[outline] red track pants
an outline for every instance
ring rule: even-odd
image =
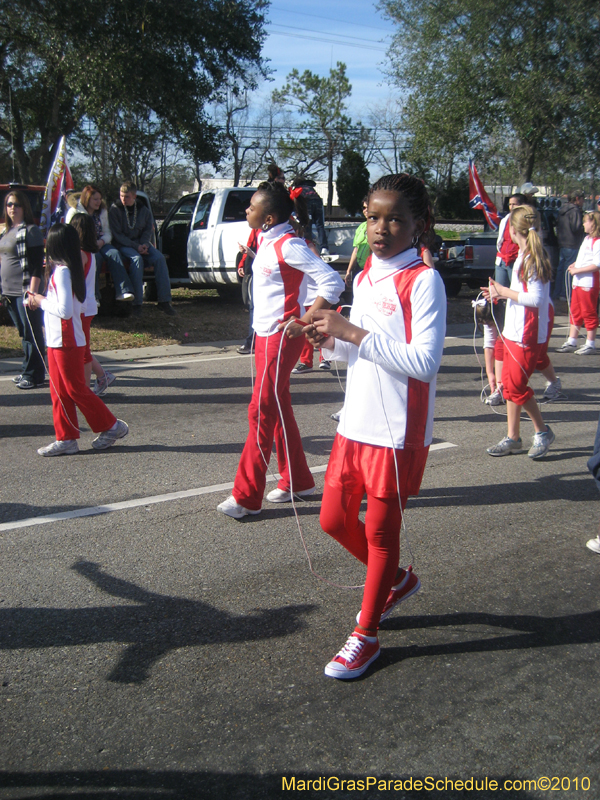
[[[57,440],[61,441],[79,439],[80,435],[78,428],[77,407],[81,411],[92,431],[98,433],[109,429],[118,421],[99,396],[96,396],[86,384],[84,373],[84,355],[85,347],[53,348],[48,347],[47,351],[53,414],[53,419]]]
[[[266,337],[255,336],[255,353],[256,377],[253,394],[248,410],[249,432],[239,464],[232,493],[237,503],[250,510],[257,510],[261,508],[266,482],[267,467],[275,441],[280,478],[279,488],[289,491],[292,484],[294,491],[302,491],[314,487],[314,479],[308,468],[298,427],[293,413],[289,386],[291,372],[303,348],[304,336],[293,339],[284,338],[279,357],[279,350],[283,334],[276,333]],[[289,452],[289,462],[287,455],[277,398],[280,402]],[[280,360],[278,377],[276,370]]]

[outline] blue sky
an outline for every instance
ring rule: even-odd
[[[292,0],[273,0],[267,12],[268,35],[263,52],[274,72],[274,80],[261,89],[260,94],[264,95],[284,84],[287,74],[294,68],[301,72],[307,69],[322,76],[328,75],[330,68],[340,60],[347,65],[347,74],[352,85],[352,96],[349,102],[350,116],[366,118],[369,105],[386,100],[391,91],[385,84],[381,66],[386,60],[386,51],[392,31],[391,26],[368,0],[303,0],[302,4]]]

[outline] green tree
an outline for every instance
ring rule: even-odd
[[[261,49],[264,36],[263,0],[146,0],[142,3],[104,0],[84,4],[76,0],[23,0],[17,5],[6,0],[0,0],[0,136],[13,146],[21,181],[45,180],[54,145],[60,136],[73,134],[86,116],[101,131],[118,111],[139,116],[150,111],[178,139],[195,161],[218,161],[223,146],[215,126],[209,123],[203,106],[216,95],[229,76],[243,76],[249,67],[261,67]]]
[[[391,49],[391,72],[400,85],[410,92],[412,103],[410,118],[413,131],[420,131],[421,138],[434,137],[452,152],[459,153],[498,125],[517,141],[521,180],[531,180],[536,161],[549,152],[567,153],[592,141],[597,149],[600,117],[600,93],[597,77],[600,66],[600,7],[578,0],[519,0],[503,5],[491,0],[383,0],[380,6],[398,27]]]
[[[273,102],[294,110],[300,116],[303,131],[302,135],[290,135],[285,139],[280,140],[278,147],[282,162],[291,164],[299,174],[309,175],[317,167],[317,172],[326,168],[328,183],[327,209],[330,214],[332,205],[334,164],[346,147],[353,131],[350,118],[345,113],[347,109],[346,101],[351,93],[351,86],[346,75],[346,64],[338,62],[335,69],[331,69],[328,77],[321,77],[308,70],[301,74],[295,69],[287,77],[287,83],[281,90],[273,91]]]
[[[338,171],[336,183],[339,203],[349,214],[354,215],[361,211],[363,197],[367,194],[370,184],[369,172],[361,155],[352,149],[344,152]]]

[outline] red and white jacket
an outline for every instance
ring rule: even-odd
[[[310,250],[303,239],[297,238],[292,227],[287,222],[275,226],[260,236],[257,254],[253,264],[253,327],[257,335],[266,336],[274,331],[279,323],[293,316],[299,317],[303,315],[306,303],[308,277],[317,285],[317,294],[332,304],[336,303],[344,289],[344,283],[338,274]]]
[[[49,279],[47,295],[42,301],[41,306],[44,311],[44,322],[46,337],[46,346],[52,348],[64,348],[85,346],[85,335],[82,328],[81,321],[82,305],[73,294],[70,271],[66,265],[57,265]]]
[[[505,322],[503,332],[504,338],[521,344],[526,347],[531,347],[545,342],[548,334],[550,298],[550,282],[543,283],[537,279],[532,279],[527,282],[521,281],[520,276],[521,267],[524,253],[520,253],[513,267],[511,284],[510,288],[518,293],[518,301],[508,299],[506,305]]]
[[[600,238],[595,238],[587,235],[580,246],[575,264],[577,268],[584,267],[590,267],[590,272],[573,275],[573,286],[585,289],[590,289],[598,287],[599,283],[600,253]]]
[[[510,213],[501,220],[499,227],[497,241],[497,255],[496,266],[501,259],[509,267],[513,265],[518,255],[518,245],[513,242],[510,233]]]
[[[358,347],[347,342],[336,340],[334,350],[323,349],[323,358],[347,361],[348,367],[346,395],[338,429],[341,435],[353,441],[398,449],[420,449],[430,444],[432,440],[436,377],[441,361],[444,343],[446,322],[446,297],[442,280],[437,272],[423,264],[415,249],[411,248],[389,259],[381,259],[372,254],[367,260],[364,271],[354,280],[354,299],[350,316],[351,323],[370,331]]]

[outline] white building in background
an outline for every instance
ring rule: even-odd
[[[213,189],[228,188],[234,186],[232,179],[207,178],[202,180],[202,191],[209,191]],[[327,203],[327,181],[316,181],[315,189],[325,204]],[[338,203],[337,188],[334,180],[332,205],[337,207]],[[197,182],[195,182],[193,191],[198,191],[199,189]],[[255,185],[262,181],[256,180],[254,184]],[[240,184],[242,187],[244,184]]]

